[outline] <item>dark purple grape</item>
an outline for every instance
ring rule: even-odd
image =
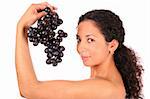
[[[48,41],[43,45],[48,46],[50,45],[50,42]]]
[[[66,33],[65,32],[63,37],[67,37],[69,35]]]
[[[42,31],[41,34],[43,35],[47,35],[48,34],[47,31]]]
[[[59,40],[56,39],[52,41],[53,44],[58,45],[60,44]]]
[[[46,26],[46,22],[44,21],[45,20],[41,21],[40,25],[42,26]]]
[[[52,64],[53,66],[57,66],[58,63],[57,62],[53,62]]]
[[[37,28],[32,28],[33,33],[37,33],[38,29],[37,31]]]
[[[51,35],[53,38],[55,36],[55,32],[52,32],[48,35]]]
[[[37,23],[37,28],[39,26],[43,26],[42,21],[44,20],[39,19]]]
[[[44,29],[44,27],[40,25],[36,28],[40,31],[43,31]]]
[[[62,37],[59,36],[59,35],[55,38],[60,42],[62,42]]]
[[[57,28],[57,26],[53,24],[51,26],[52,30],[56,30]]]
[[[56,45],[60,45],[60,41],[56,39],[55,42]]]
[[[56,26],[57,24],[57,20],[52,20],[52,24]]]
[[[45,45],[47,41],[43,41],[41,42]]]
[[[34,37],[33,42],[38,42],[38,40],[39,39],[35,38]]]
[[[33,38],[31,36],[29,39],[30,42],[33,42]]]
[[[58,47],[59,51],[64,51],[65,50],[64,46],[60,46]]]
[[[53,45],[52,42],[48,41],[47,41],[47,43],[46,43],[48,48],[51,48],[49,47]]]
[[[33,31],[33,27],[29,27],[28,32],[29,32]]]
[[[56,62],[58,63],[62,62],[62,59],[57,57]]]
[[[49,52],[53,53],[53,49],[49,48],[48,49]]]
[[[28,37],[33,37],[33,35],[30,31],[28,34]]]
[[[53,54],[49,52],[48,52],[47,56],[48,58],[52,58]]]
[[[62,24],[63,22],[63,20],[62,19],[58,19],[57,22],[58,26]]]
[[[51,14],[47,14],[46,13],[45,18],[51,19],[52,15]]]
[[[51,61],[52,64],[56,62],[55,59],[52,58]]]
[[[60,52],[57,51],[53,52],[54,57],[55,56],[58,56],[60,54],[58,53]]]
[[[57,50],[58,48],[58,46],[57,45],[53,45],[50,47],[54,50]]]
[[[59,57],[63,57],[64,56],[63,52],[60,52],[59,55]]]
[[[44,41],[48,41],[48,38],[44,37],[43,40]]]
[[[51,64],[51,59],[48,58],[46,61],[47,64]]]
[[[49,7],[46,7],[44,10],[45,12],[50,13],[51,11]]]
[[[55,19],[58,19],[59,17],[57,13],[53,13],[52,17]]]
[[[53,66],[57,66],[58,64],[58,62],[53,58],[52,60],[51,58],[51,63]]]
[[[52,42],[54,44],[56,44],[57,40],[56,42],[56,39],[53,39]]]
[[[33,45],[36,46],[38,45],[38,42],[33,42]]]
[[[59,29],[57,33],[59,34],[63,34],[64,32],[64,31],[60,29],[60,31]]]
[[[47,48],[43,51],[46,53],[50,52],[49,51],[49,49]]]
[[[54,32],[53,31],[49,25],[48,28],[47,26],[45,30],[50,33]]]
[[[59,33],[61,34],[57,34],[59,35],[57,36],[64,37],[64,33]]]

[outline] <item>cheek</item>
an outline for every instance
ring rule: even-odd
[[[101,62],[105,60],[108,54],[108,50],[107,47],[101,47],[97,46],[99,47],[91,47],[90,52],[91,58],[93,63],[97,63]]]

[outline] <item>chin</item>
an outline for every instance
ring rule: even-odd
[[[99,65],[99,63],[95,64],[97,63],[84,62],[82,63],[87,67],[91,67]]]
[[[83,64],[87,67],[91,67],[95,64],[93,64],[87,62],[83,62]]]

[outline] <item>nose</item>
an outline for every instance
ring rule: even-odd
[[[79,41],[81,42],[77,44],[77,51],[80,55],[84,55],[82,54],[86,53],[87,49],[87,45],[82,41]]]

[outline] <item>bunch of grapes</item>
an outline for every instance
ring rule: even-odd
[[[46,46],[45,50],[44,51],[46,54],[47,52],[47,58],[46,63],[49,64],[53,64],[51,65],[56,66],[63,60],[61,59],[64,55],[63,52],[65,49],[65,47],[60,45],[61,41],[62,43],[63,38],[67,37],[68,34],[61,29],[60,28],[57,32],[53,31],[56,30],[58,26],[60,26],[63,22],[63,20],[59,18],[58,14],[55,11],[55,13],[50,10],[51,9],[47,7],[41,11],[45,11],[47,14],[39,19],[37,22],[37,27],[30,27],[28,30],[28,37],[30,42],[33,42],[33,45],[36,46],[40,43]]]

